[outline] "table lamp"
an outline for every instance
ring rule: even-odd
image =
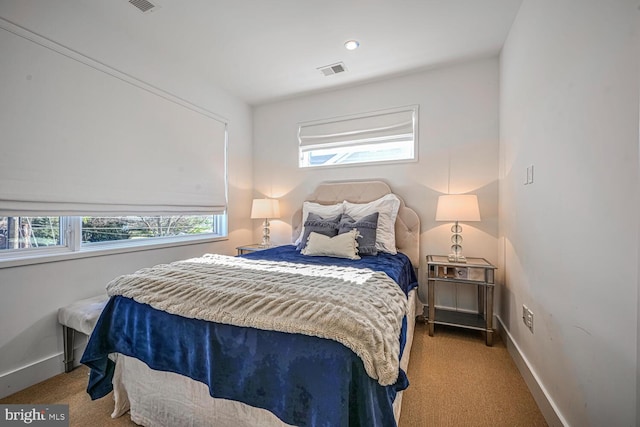
[[[481,221],[478,204],[477,195],[440,195],[438,201],[435,221],[454,221],[455,223],[451,229],[453,234],[451,238],[452,245],[451,252],[448,257],[449,261],[462,263],[466,262],[466,258],[462,254],[462,235],[461,237],[462,228],[459,224],[459,221]]]
[[[269,219],[280,218],[279,202],[275,199],[254,199],[252,204],[251,219],[264,219],[263,228],[263,234],[261,246],[266,247],[270,246],[270,235],[269,225],[270,227]]]

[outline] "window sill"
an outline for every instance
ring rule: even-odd
[[[222,241],[228,240],[228,236],[190,236],[186,237],[163,238],[153,242],[146,241],[121,243],[101,243],[85,246],[81,249],[77,251],[72,251],[66,248],[56,248],[44,253],[21,254],[4,258],[0,254],[0,269],[14,267],[55,262],[125,253],[159,249],[166,248]]]

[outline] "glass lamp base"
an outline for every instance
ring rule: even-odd
[[[452,228],[453,236],[452,234],[451,242],[453,243],[451,247],[451,252],[448,256],[448,261],[451,262],[466,263],[466,258],[462,254],[462,246],[461,244],[463,240],[462,235],[461,237],[462,228],[456,220],[455,224]]]
[[[267,248],[270,247],[270,228],[269,230],[270,222],[266,218],[263,224],[263,234],[262,241],[260,246],[263,248]]]

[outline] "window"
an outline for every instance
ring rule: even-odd
[[[111,217],[82,217],[82,244],[157,238],[207,234],[216,233],[216,216],[212,215],[206,216],[199,216],[186,215],[182,216],[133,216]]]
[[[64,245],[64,232],[63,221],[58,217],[0,217],[0,250],[50,247]]]
[[[61,248],[76,251],[83,247],[105,246],[111,244],[126,245],[131,244],[160,243],[162,239],[193,236],[210,237],[222,237],[227,235],[226,214],[214,215],[137,216],[101,217],[0,217],[0,257],[17,252],[23,253],[27,250],[34,252]],[[81,236],[80,241],[76,244],[72,236]]]
[[[303,168],[338,165],[346,165],[360,163],[410,161],[416,159],[416,153],[418,106],[414,106],[397,108],[374,112],[317,121],[301,123],[298,128],[299,148],[299,166]]]

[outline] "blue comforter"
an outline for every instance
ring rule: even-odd
[[[397,382],[390,386],[382,386],[366,374],[362,361],[356,354],[338,342],[304,335],[246,328],[186,318],[161,311],[117,295],[108,302],[90,338],[81,362],[91,368],[88,392],[92,399],[103,397],[112,390],[113,362],[107,357],[109,353],[117,352],[140,359],[153,369],[181,374],[208,385],[212,397],[234,400],[269,410],[286,423],[301,426],[395,426],[392,407],[396,394],[408,386],[406,375],[400,370]],[[292,245],[246,254],[245,257],[296,262],[347,265],[385,271],[407,293],[418,284],[407,256],[383,254],[355,261],[324,257],[308,257],[301,255]],[[400,338],[403,349],[406,329],[406,318]]]

